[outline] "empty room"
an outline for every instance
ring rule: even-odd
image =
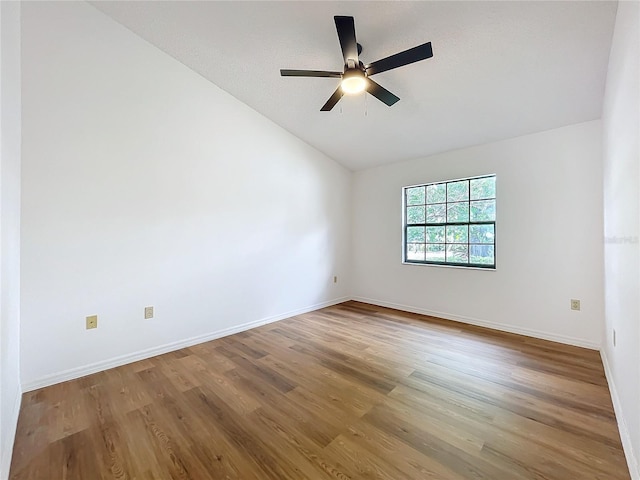
[[[0,480],[234,480],[640,480],[640,1],[5,1],[0,4]]]

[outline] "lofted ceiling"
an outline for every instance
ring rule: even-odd
[[[352,170],[357,170],[600,118],[607,67],[617,3],[592,1],[518,1],[328,2],[291,1],[265,2],[225,1],[221,2],[155,1],[118,2],[100,1],[92,5],[290,132]],[[402,99],[390,108],[370,95],[345,96],[330,113],[319,110],[337,87],[338,78],[282,78],[279,68],[343,71],[343,61],[333,19],[334,14],[354,16],[358,42],[364,47],[360,59],[366,64],[431,40],[434,58],[376,75],[375,80]]]

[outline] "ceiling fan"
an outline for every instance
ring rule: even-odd
[[[280,69],[281,76],[306,77],[318,77],[341,78],[341,83],[333,94],[321,109],[321,111],[329,111],[334,107],[344,94],[354,94],[366,91],[390,107],[401,99],[369,78],[370,76],[429,58],[433,56],[431,41],[366,65],[359,60],[359,55],[362,51],[362,47],[356,40],[354,18],[350,16],[334,16],[338,36],[344,59],[344,72],[308,70],[300,70]]]

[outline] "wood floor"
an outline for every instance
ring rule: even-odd
[[[377,479],[604,480],[629,479],[601,361],[597,352],[352,302],[348,302],[235,335],[32,392],[23,397],[10,479],[141,479],[256,479]]]

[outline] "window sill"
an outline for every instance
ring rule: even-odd
[[[402,264],[405,265],[425,267],[439,267],[460,269],[469,270],[477,270],[494,272],[498,269],[495,267],[479,267],[471,266],[453,265],[430,263],[419,263],[402,261]]]

